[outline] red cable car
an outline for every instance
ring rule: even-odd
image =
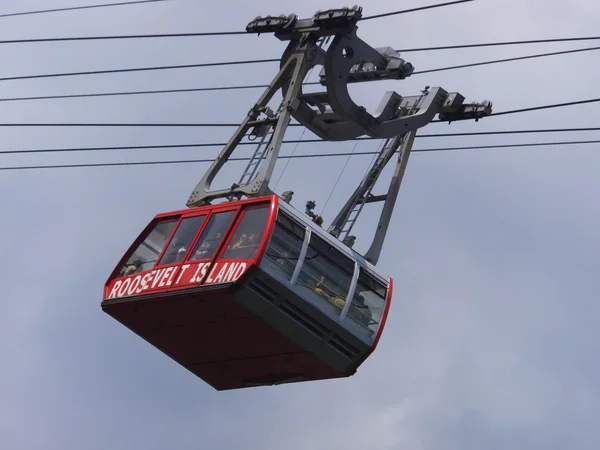
[[[374,349],[383,330],[391,299],[392,281],[380,278],[368,262],[317,226],[306,222],[300,213],[274,195],[160,214],[148,225],[116,267],[105,286],[102,308],[107,313],[218,390],[351,376]]]
[[[105,285],[102,307],[104,311],[218,390],[351,376],[375,349],[384,328],[392,296],[392,280],[379,275],[374,267],[380,256],[416,131],[439,114],[442,120],[478,119],[491,113],[491,102],[463,104],[464,96],[435,87],[409,97],[388,91],[375,118],[353,102],[348,93],[348,83],[386,79],[405,79],[413,70],[392,48],[373,49],[354,35],[363,9],[356,7],[317,12],[312,19],[299,20],[296,16],[258,17],[246,27],[250,32],[274,32],[279,39],[290,41],[281,61],[280,70],[193,191],[184,210],[157,215],[125,254]],[[327,230],[321,229],[322,217],[313,213],[314,202],[307,202],[304,215],[289,205],[293,192],[283,193],[283,202],[268,187],[283,139],[292,117],[325,141],[352,140],[364,134],[386,139],[361,182]],[[210,191],[210,185],[243,139],[259,141],[239,182],[226,189]],[[363,257],[351,248],[356,237],[350,234],[365,204],[384,202],[372,243]],[[372,191],[384,168],[397,152],[399,157],[386,195],[374,195]],[[327,92],[302,93],[303,81],[314,66],[322,64],[321,81]],[[280,88],[284,97],[278,108],[272,109],[267,105]],[[326,51],[323,46],[330,36],[334,38]],[[229,201],[212,204],[217,198]]]

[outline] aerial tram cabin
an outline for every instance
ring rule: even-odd
[[[298,19],[295,15],[258,17],[246,27],[248,32],[274,32],[279,39],[289,41],[277,74],[190,195],[186,209],[157,215],[128,250],[105,284],[101,309],[216,389],[221,390],[351,376],[374,351],[384,329],[392,297],[392,279],[380,275],[376,268],[416,131],[438,115],[441,120],[479,119],[491,113],[491,102],[465,104],[461,94],[447,92],[438,86],[411,97],[388,91],[374,117],[353,102],[348,93],[348,83],[407,78],[415,69],[390,47],[373,49],[355,35],[362,7],[318,11],[311,19]],[[386,139],[373,163],[328,229],[321,228],[322,218],[313,214],[308,205],[304,214],[290,206],[291,196],[278,197],[268,187],[284,135],[292,117],[325,141],[345,141],[364,135]],[[210,191],[210,184],[244,138],[256,142],[256,148],[239,182],[226,189]],[[355,237],[349,234],[365,204],[383,201],[380,219],[371,245],[363,257],[352,249]],[[385,166],[398,153],[397,163],[386,195],[374,195],[372,191]],[[302,93],[302,84],[311,69],[322,64],[321,81],[327,92]],[[280,88],[283,99],[278,108],[270,109],[269,102]],[[322,47],[333,36],[327,51]]]
[[[102,307],[104,311],[218,390],[351,376],[375,349],[384,328],[392,294],[392,280],[380,276],[369,263],[318,226],[308,221],[291,206],[274,195],[160,214],[148,225],[115,268],[105,286]]]

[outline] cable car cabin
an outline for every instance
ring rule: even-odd
[[[368,262],[274,195],[160,214],[149,224],[117,266],[105,286],[102,307],[104,311],[218,390],[351,376],[375,348],[383,330],[391,299],[392,281],[379,276]]]

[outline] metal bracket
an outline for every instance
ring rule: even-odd
[[[330,225],[328,232],[349,246],[354,245],[355,239],[350,233],[365,205],[371,203],[384,202],[377,228],[370,247],[364,256],[369,262],[375,265],[378,261],[381,253],[391,218],[416,134],[416,129],[409,132],[386,140],[379,154],[356,189]],[[477,119],[490,114],[492,105],[488,101],[463,105],[464,97],[457,93],[446,94],[444,101],[436,101],[433,110],[433,116],[439,113],[440,118],[456,120]],[[420,96],[406,98],[401,101],[400,105],[393,114],[407,118],[418,113],[424,103],[431,94],[428,86]],[[376,196],[371,193],[384,168],[398,150],[399,152],[396,167],[386,194]],[[384,100],[378,110],[389,107]],[[438,87],[436,93],[442,95]]]

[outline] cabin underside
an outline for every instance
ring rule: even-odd
[[[256,386],[336,378],[350,375],[355,372],[344,373],[331,367],[301,345],[282,333],[238,302],[235,297],[254,303],[248,296],[247,288],[232,285],[204,287],[152,296],[127,298],[116,301],[104,301],[101,306],[105,312],[219,391]]]

